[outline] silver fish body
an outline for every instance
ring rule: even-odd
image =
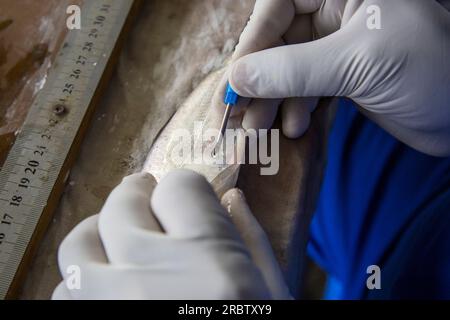
[[[310,128],[302,138],[295,140],[288,139],[280,135],[280,169],[276,175],[264,176],[260,174],[261,165],[240,165],[239,163],[223,165],[188,161],[183,157],[173,160],[173,153],[179,144],[177,139],[180,128],[193,136],[191,150],[202,148],[212,151],[215,145],[214,140],[208,140],[202,144],[195,143],[199,138],[198,128],[204,129],[211,128],[219,129],[223,115],[213,111],[212,104],[216,102],[214,94],[219,85],[223,85],[224,70],[220,70],[207,77],[193,92],[162,131],[152,147],[145,163],[144,170],[152,174],[158,181],[173,169],[180,168],[190,169],[204,175],[212,185],[219,196],[237,185],[244,193],[251,209],[267,234],[293,294],[299,291],[300,280],[303,269],[304,247],[308,237],[308,228],[315,206],[315,201],[320,189],[321,178],[326,159],[326,140],[331,121],[331,106],[335,102],[328,100],[323,100],[313,116]],[[240,128],[241,117],[237,116],[230,119],[229,128]],[[245,147],[244,141],[239,140],[236,144],[237,154],[243,154]]]

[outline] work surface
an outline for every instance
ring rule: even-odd
[[[167,122],[185,99],[209,73],[221,67],[232,52],[253,8],[254,1],[223,0],[197,1],[172,0],[168,1],[143,1],[142,9],[124,46],[116,71],[100,104],[84,141],[76,162],[68,178],[66,188],[52,222],[40,246],[19,298],[30,299],[47,299],[61,279],[57,265],[57,249],[64,236],[79,222],[90,215],[98,213],[111,190],[126,175],[140,170],[153,142]],[[323,156],[311,152],[323,148],[319,138],[324,131],[320,123],[316,122],[311,133],[293,156],[303,159],[310,152],[314,157],[305,162],[304,169],[310,174],[304,174],[298,180],[305,185],[311,175],[319,174]],[[292,221],[284,221],[286,227],[274,224],[270,215],[259,217],[268,233],[290,231]],[[320,176],[307,191],[302,193],[303,210],[311,211]],[[242,169],[238,184],[245,191],[252,191],[251,182],[246,177],[251,177],[258,168],[249,166]],[[254,194],[248,196],[251,207],[258,210],[258,198],[268,195]],[[291,180],[291,172],[283,171],[281,178]],[[65,21],[53,15],[55,25],[61,25]],[[313,171],[310,164],[315,161],[319,164]],[[295,142],[284,141],[286,146]],[[274,197],[283,197],[282,192]],[[52,59],[50,54],[46,59]]]

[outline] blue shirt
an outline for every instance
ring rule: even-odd
[[[391,299],[414,298],[450,298],[450,158],[441,158],[429,156],[414,150],[395,139],[382,129],[359,113],[349,100],[342,99],[340,103],[329,141],[327,166],[316,212],[312,222],[308,253],[328,273],[330,282],[327,297],[333,299],[359,299],[374,298]],[[367,268],[372,264],[381,268],[381,290],[367,290]]]

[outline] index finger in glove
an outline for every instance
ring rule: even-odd
[[[225,211],[211,186],[204,177],[192,171],[186,170],[175,170],[162,179],[153,193],[151,201],[153,210],[165,231],[172,237],[185,239],[202,238],[225,239],[240,239],[237,231]]]
[[[98,229],[110,263],[127,263],[132,262],[137,263],[145,261],[149,250],[142,250],[143,238],[147,240],[151,237],[156,237],[159,239],[164,236],[157,220],[152,214],[150,206],[150,198],[153,190],[156,185],[156,181],[153,176],[147,173],[137,173],[124,178],[122,182],[111,192],[100,213]]]
[[[254,9],[253,13],[249,21],[240,38],[239,43],[233,56],[233,60],[237,59],[248,54],[275,46],[279,43],[283,43],[282,37],[288,30],[294,18],[295,14],[302,14],[311,13],[317,10],[324,0],[257,0]]]
[[[273,298],[276,299],[290,299],[291,297],[278,264],[274,255],[272,248],[266,235],[249,208],[242,191],[235,189],[231,189],[222,198],[222,205],[227,208],[232,220],[244,242],[250,252],[253,261],[257,266],[261,272]]]

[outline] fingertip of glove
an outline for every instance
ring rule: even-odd
[[[143,171],[141,172],[135,173],[127,176],[122,179],[122,183],[134,183],[145,182],[156,183],[156,179],[150,173]]]
[[[231,70],[229,76],[229,82],[234,91],[243,97],[251,97],[251,95],[248,91],[249,77],[249,68],[245,58],[241,58],[232,65]]]
[[[177,169],[168,173],[159,183],[154,190],[152,195],[151,200],[152,205],[156,205],[161,202],[162,203],[168,200],[173,199],[173,200],[177,199],[180,193],[190,192],[194,190],[201,190],[201,192],[213,190],[208,182],[205,177],[191,170],[183,169]]]
[[[291,122],[287,121],[283,122],[282,127],[283,134],[289,139],[296,139],[300,137],[306,132],[309,127],[310,123],[310,115],[306,118],[298,121],[293,121]]]
[[[231,189],[225,193],[222,197],[221,202],[222,206],[224,206],[230,215],[233,210],[233,208],[237,203],[246,202],[245,196],[242,190],[241,190],[237,188],[233,188],[235,189]]]
[[[178,185],[183,184],[181,185],[202,184],[208,184],[206,178],[202,175],[194,171],[186,169],[177,169],[170,172],[161,180],[160,185]]]

